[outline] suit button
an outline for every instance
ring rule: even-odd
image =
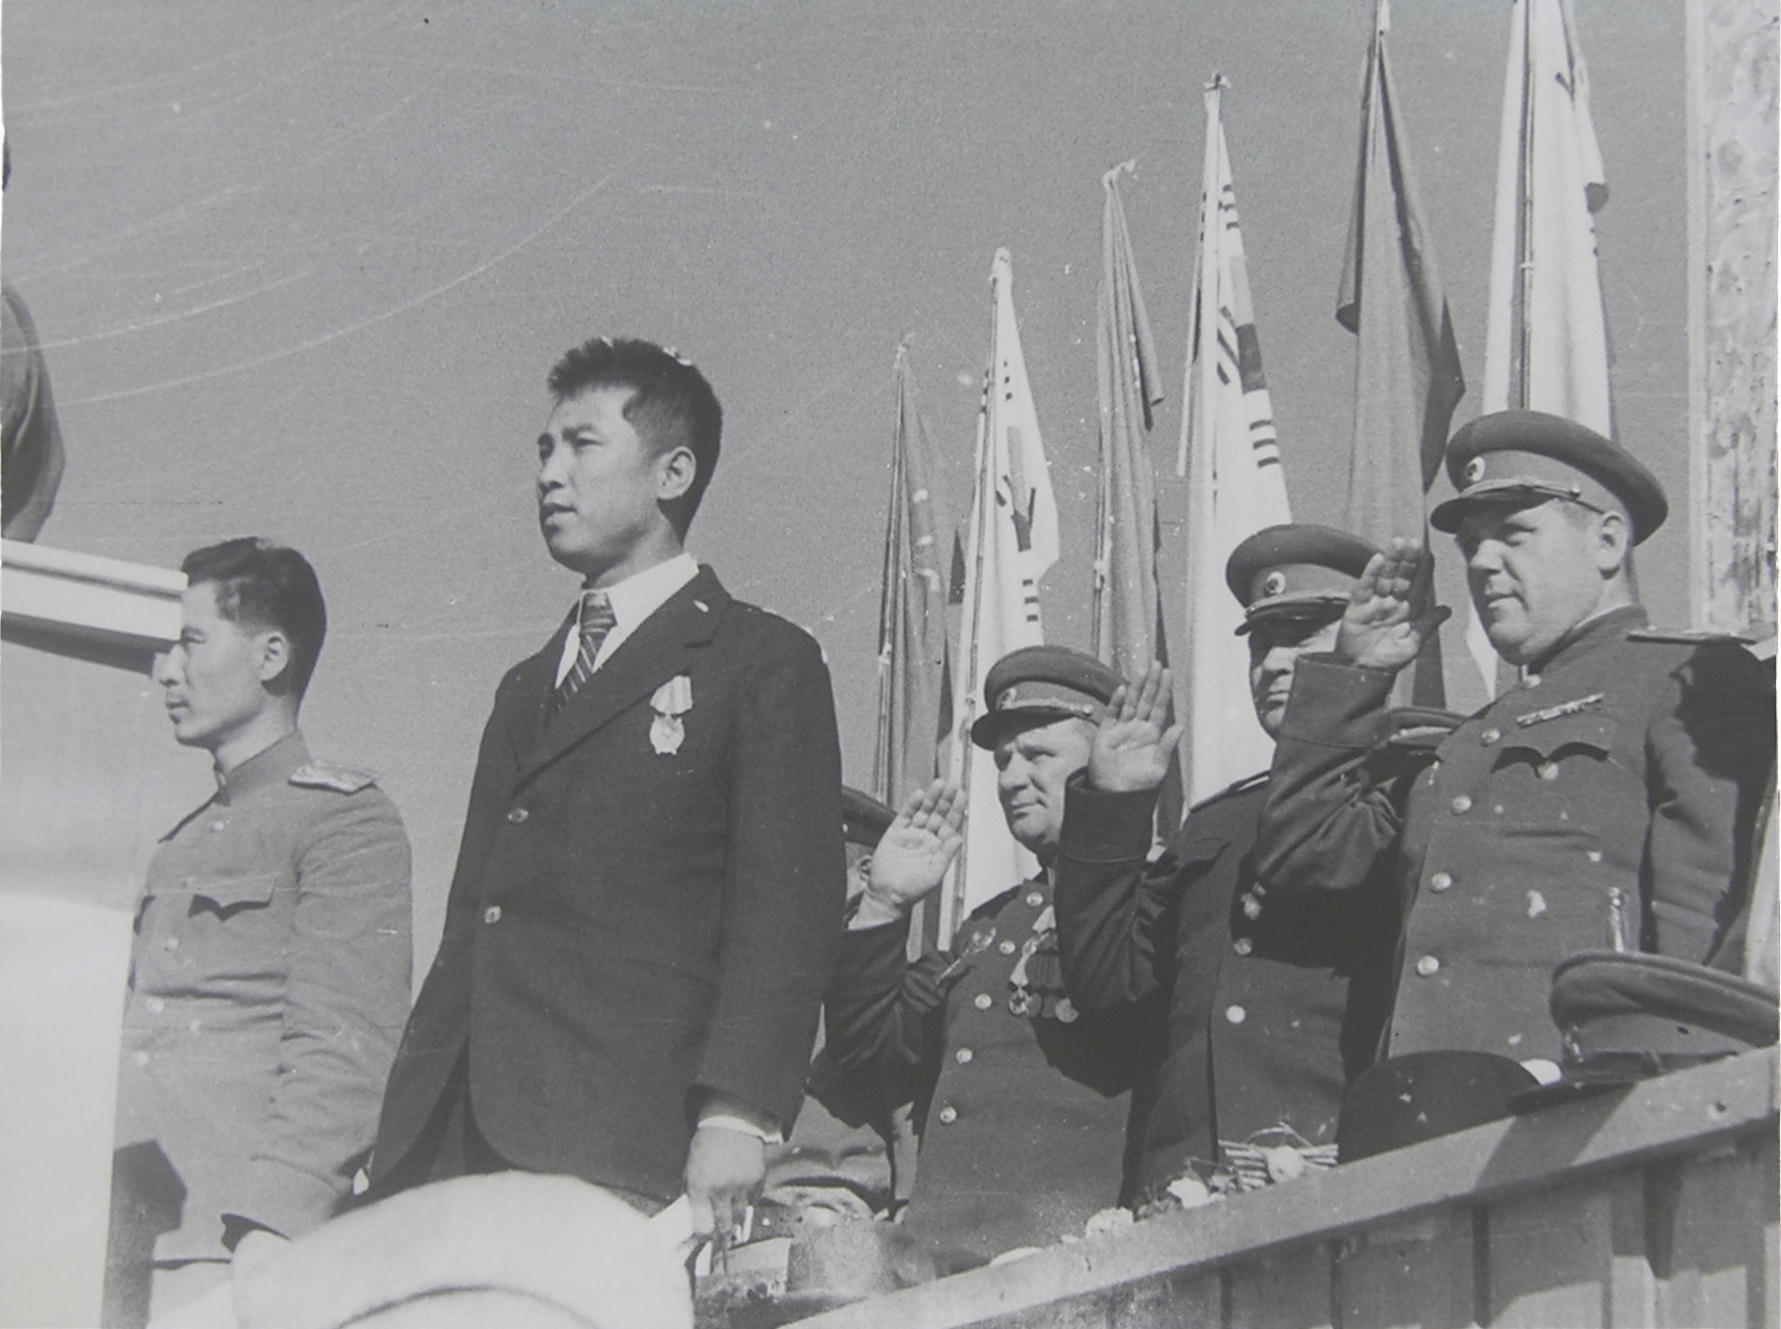
[[[1240,937],[1234,940],[1232,948],[1235,954],[1239,956],[1249,956],[1253,950],[1253,941],[1247,937]]]
[[[974,1056],[973,1050],[968,1047],[961,1047],[955,1051],[954,1058],[957,1063],[961,1065],[969,1064],[973,1060]]]
[[[1473,805],[1473,801],[1470,796],[1462,794],[1454,797],[1450,804],[1453,814],[1462,815],[1469,811]]]
[[[1480,734],[1481,744],[1488,746],[1493,745],[1500,741],[1502,734],[1500,729],[1493,727],[1483,729]]]
[[[958,1118],[958,1113],[956,1108],[950,1105],[946,1105],[938,1112],[937,1117],[940,1123],[944,1125],[953,1124]]]
[[[503,911],[499,905],[491,905],[484,910],[483,921],[487,924],[494,924],[500,921]]]
[[[1415,971],[1419,976],[1428,977],[1438,972],[1440,968],[1440,962],[1438,958],[1432,955],[1424,955],[1415,962]]]
[[[1429,880],[1429,885],[1432,891],[1443,892],[1451,888],[1453,884],[1452,874],[1442,871],[1432,874]]]
[[[1241,1024],[1247,1019],[1246,1009],[1240,1005],[1232,1005],[1225,1010],[1225,1017],[1231,1024]]]
[[[973,1004],[976,1009],[981,1010],[988,1010],[994,1005],[994,999],[989,993],[979,993],[973,999]]]
[[[1033,891],[1028,893],[1025,898],[1025,903],[1030,907],[1036,908],[1040,906],[1044,903],[1044,897],[1042,893],[1037,891]]]
[[[510,824],[517,825],[523,824],[529,818],[529,810],[523,807],[517,807],[512,809],[506,814],[506,818]]]

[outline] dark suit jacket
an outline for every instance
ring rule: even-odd
[[[564,633],[503,678],[483,738],[440,949],[413,1010],[385,1097],[373,1182],[399,1165],[437,1103],[467,1039],[470,1098],[478,1128],[502,1156],[522,1169],[565,1173],[667,1199],[678,1193],[697,1108],[706,1091],[723,1091],[774,1115],[789,1129],[799,1105],[822,994],[840,934],[845,877],[839,811],[840,761],[829,678],[817,644],[796,626],[727,595],[707,567],[644,622],[557,713],[547,714]],[[653,696],[676,675],[691,681],[678,750],[657,751]]]

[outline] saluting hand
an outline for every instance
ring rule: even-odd
[[[1395,673],[1415,659],[1427,639],[1451,613],[1446,607],[1432,604],[1432,561],[1418,540],[1395,536],[1385,551],[1371,558],[1353,589],[1340,626],[1336,653],[1357,665]]]
[[[938,779],[908,798],[880,840],[872,856],[868,884],[852,925],[859,929],[898,919],[916,902],[939,885],[963,843],[964,799],[958,785]]]
[[[1092,788],[1106,792],[1129,792],[1157,789],[1162,783],[1176,754],[1184,726],[1168,723],[1172,704],[1171,671],[1153,662],[1133,684],[1122,685],[1112,696],[1107,713],[1100,723],[1093,742],[1088,769],[1088,780]]]

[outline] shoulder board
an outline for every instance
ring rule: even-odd
[[[288,783],[300,787],[329,789],[344,794],[355,793],[376,783],[376,776],[369,772],[334,763],[313,761],[300,767],[289,776]]]
[[[1263,770],[1239,780],[1190,806],[1189,812],[1196,811],[1218,801],[1250,789],[1266,781],[1271,773],[1267,770]]]
[[[1652,643],[1688,645],[1697,645],[1713,643],[1725,643],[1748,647],[1756,643],[1754,638],[1736,634],[1700,629],[1687,629],[1667,630],[1646,627],[1632,630],[1627,635],[1627,640]]]

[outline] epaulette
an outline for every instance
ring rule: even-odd
[[[300,787],[329,789],[344,794],[355,793],[375,783],[377,777],[372,773],[335,763],[312,761],[296,769],[288,778],[288,783]]]
[[[1627,635],[1627,640],[1661,644],[1698,645],[1714,643],[1725,643],[1748,647],[1755,644],[1756,638],[1737,634],[1703,629],[1677,629],[1671,630],[1647,627],[1631,630]]]
[[[1434,749],[1463,722],[1466,717],[1438,708],[1409,706],[1393,709],[1386,714],[1382,727],[1380,745],[1402,750],[1422,751]]]
[[[1271,771],[1264,770],[1238,780],[1190,806],[1189,812],[1195,812],[1211,804],[1254,787],[1268,779]]]

